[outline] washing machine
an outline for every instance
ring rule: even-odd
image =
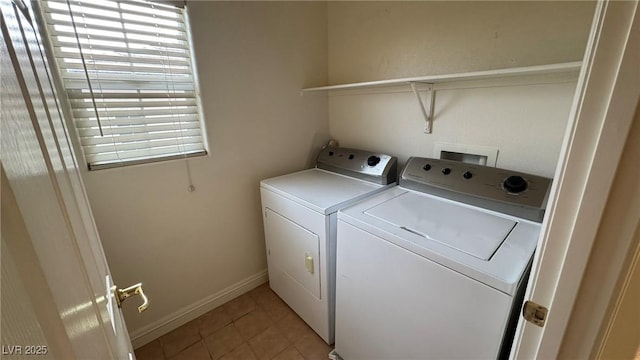
[[[485,359],[505,358],[508,354],[532,258],[537,242],[551,181],[547,178],[501,169],[446,160],[412,157],[402,171],[398,186],[387,190],[338,212],[336,303],[336,339],[333,357],[347,360],[396,359]]]
[[[397,184],[397,159],[389,155],[353,149],[327,147],[320,152],[315,168],[261,181],[261,195],[270,287],[277,294],[328,344],[334,344],[335,270],[337,210]]]

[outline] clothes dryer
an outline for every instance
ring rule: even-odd
[[[397,184],[397,159],[389,155],[345,148],[324,148],[319,155],[315,168],[261,181],[261,195],[270,287],[316,332],[329,344],[334,343],[335,265],[337,211],[342,208]]]

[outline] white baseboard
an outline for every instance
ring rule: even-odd
[[[203,299],[181,309],[150,324],[130,333],[132,344],[135,350],[140,347],[181,326],[195,319],[233,299],[247,292],[268,281],[268,273],[266,269]]]

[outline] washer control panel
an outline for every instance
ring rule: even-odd
[[[400,185],[409,188],[500,211],[516,216],[521,216],[532,220],[541,221],[542,216],[522,215],[523,207],[527,212],[543,214],[551,184],[551,179],[539,176],[517,172],[509,170],[448,160],[417,157],[411,157],[402,171],[400,179]]]
[[[348,148],[332,147],[322,149],[317,159],[316,167],[336,172],[369,181],[385,185],[397,182],[397,158],[386,154]]]

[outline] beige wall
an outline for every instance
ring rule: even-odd
[[[626,281],[624,291],[618,301],[614,320],[608,330],[602,349],[598,355],[600,359],[640,359],[640,307],[637,305],[640,304],[640,247],[637,246],[633,266]],[[637,245],[640,240],[640,231],[637,232],[635,241]]]
[[[265,270],[266,260],[260,209],[259,183],[261,179],[305,168],[310,164],[311,152],[328,138],[326,98],[300,97],[300,89],[311,84],[326,82],[327,56],[326,3],[189,2],[190,19],[209,145],[209,156],[188,160],[196,191],[189,193],[185,160],[180,160],[85,173],[85,182],[105,251],[115,279],[121,287],[142,281],[152,305],[144,314],[138,316],[133,305],[124,307],[128,327],[134,336],[143,328],[175,316],[181,310]]]
[[[385,79],[412,76],[429,75],[534,65],[580,60],[583,54],[594,11],[594,2],[526,1],[413,1],[369,2],[329,2],[329,80],[331,84]]]
[[[592,2],[402,2],[332,2],[329,6],[329,79],[332,84],[350,82],[533,65],[582,60],[594,7]],[[486,147],[498,149],[497,166],[552,177],[554,172],[574,92],[576,77],[543,76],[503,81],[483,81],[438,85],[433,134],[423,134],[423,118],[414,95],[409,87],[368,91],[359,90],[332,92],[329,98],[330,134],[343,145],[384,151],[398,156],[402,162],[411,155],[434,156],[434,145],[439,142]]]
[[[575,79],[565,78],[539,84],[509,85],[512,81],[500,81],[501,85],[489,85],[485,82],[475,85],[465,84],[460,88],[437,91],[432,134],[424,134],[424,120],[415,96],[407,86],[397,92],[381,91],[345,91],[332,93],[329,98],[330,134],[344,146],[376,150],[398,156],[402,165],[409,156],[437,157],[434,153],[434,145],[438,142],[495,149],[499,151],[495,166],[549,177],[553,176],[575,88]]]

